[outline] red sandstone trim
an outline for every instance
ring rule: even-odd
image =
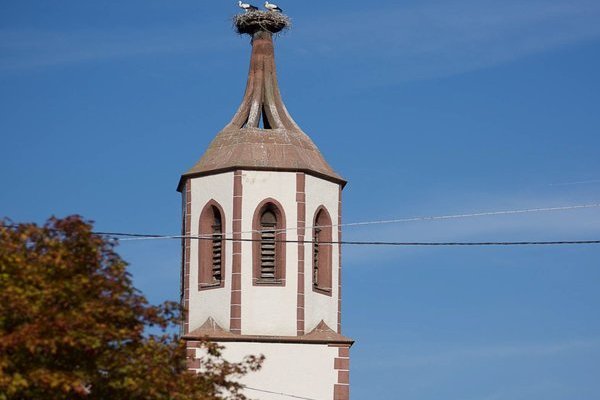
[[[200,339],[218,343],[227,343],[231,342],[238,343],[273,343],[296,344],[327,345],[330,347],[336,347],[341,346],[348,347],[353,345],[354,341],[351,339],[346,338],[334,339],[322,339],[306,337],[306,335],[301,337],[295,336],[264,336],[248,335],[230,336],[224,335],[220,336],[216,335],[204,336],[185,337],[180,338],[186,342],[188,348],[199,347],[201,342],[199,341]]]
[[[189,308],[190,286],[190,266],[191,244],[190,236],[191,234],[191,180],[187,180],[185,184],[184,200],[185,206],[184,229],[186,239],[184,241],[184,260],[183,283],[184,290],[183,293],[183,305],[185,316],[183,328],[184,335],[185,334],[189,333]]]
[[[226,249],[227,241],[222,239],[221,264],[221,280],[216,285],[209,282],[212,278],[212,241],[208,240],[197,240],[198,246],[198,290],[201,291],[223,288],[225,283],[226,271]],[[220,204],[212,198],[204,207],[200,215],[199,222],[199,235],[208,234],[212,233],[212,212],[211,208],[215,207],[220,214],[221,219],[222,231],[226,233],[226,219],[225,214]]]
[[[334,368],[337,372],[337,384],[334,385],[334,389],[333,400],[349,400],[350,385],[349,387],[350,377],[349,371],[350,367],[350,360],[349,347],[339,347],[338,352],[338,357],[334,359]]]
[[[342,247],[338,242],[338,264],[339,262],[338,271],[338,312],[337,331],[340,335],[342,331],[341,324],[342,298]],[[343,185],[339,185],[338,208],[338,236],[337,241],[340,242],[342,241],[342,230],[341,226],[342,222],[342,195]]]
[[[230,326],[230,332],[237,334],[241,334],[241,310],[242,304],[241,281],[241,256],[242,248],[241,238],[242,198],[243,191],[242,178],[242,172],[238,170],[234,171],[233,192],[233,214],[232,216],[233,242],[231,291]]]
[[[306,197],[305,192],[306,178],[304,173],[296,173],[296,190],[297,212],[298,219],[297,223],[298,247],[298,281],[297,304],[297,335],[299,336],[304,335],[305,331],[305,246],[303,242],[305,237],[306,211]]]
[[[337,358],[335,359],[334,368],[337,370],[349,370],[349,359],[347,358]]]
[[[349,371],[338,371],[338,384],[348,384],[349,386]]]
[[[349,385],[340,384],[336,384],[334,387],[334,400],[349,400],[350,396],[349,395]]]
[[[185,321],[187,317],[186,312],[184,307],[185,301],[185,235],[186,202],[185,190],[181,194],[181,235],[182,237],[180,241],[181,251],[180,281],[180,305],[183,310],[183,316],[182,320],[180,324],[180,334],[182,335],[186,334],[184,329],[185,325]]]
[[[286,286],[286,236],[286,219],[283,207],[278,201],[272,198],[267,198],[260,203],[256,208],[253,216],[252,229],[253,231],[252,236],[253,240],[252,244],[253,252],[253,277],[252,281],[254,286]],[[277,224],[276,229],[278,230],[275,235],[276,245],[276,252],[275,282],[266,282],[260,280],[260,242],[261,236],[259,232],[261,228],[260,223],[261,214],[265,208],[270,205],[272,206],[277,218]]]

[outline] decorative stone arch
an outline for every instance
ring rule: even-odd
[[[198,236],[212,236],[212,239],[198,238],[198,289],[203,290],[223,288],[225,279],[225,257],[226,253],[225,248],[226,244],[225,237],[225,215],[223,209],[219,203],[211,199],[203,208],[199,220],[199,225]]]
[[[260,203],[256,208],[254,213],[252,225],[253,251],[253,285],[262,286],[262,285],[273,286],[285,286],[286,268],[286,222],[285,213],[282,205],[276,200],[272,198],[267,198]],[[273,276],[265,276],[265,272],[269,272],[270,254],[265,253],[271,249],[273,245],[274,254],[273,258],[274,266]],[[271,229],[263,229],[263,222],[269,222],[274,216],[274,223]]]
[[[311,263],[312,261],[312,283],[313,291],[330,296],[332,295],[332,243],[333,238],[332,231],[332,220],[330,215],[325,206],[322,205],[317,208],[314,215],[311,234],[312,242]]]

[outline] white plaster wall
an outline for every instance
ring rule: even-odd
[[[190,282],[189,315],[190,331],[199,327],[210,317],[214,318],[217,323],[228,331],[230,326],[230,316],[232,257],[232,241],[225,241],[225,269],[224,273],[225,281],[224,287],[200,291],[198,289],[198,258],[199,240],[192,240],[190,258]],[[191,179],[191,235],[199,235],[199,219],[204,206],[211,200],[218,202],[223,209],[225,222],[224,230],[228,233],[227,237],[231,237],[233,210],[233,172]]]
[[[249,335],[263,335],[296,336],[296,323],[298,256],[297,243],[286,243],[286,282],[285,287],[253,286],[252,277],[252,242],[242,242],[242,334]],[[296,173],[261,171],[242,171],[242,232],[247,232],[241,236],[246,239],[251,239],[252,222],[255,210],[261,202],[267,198],[272,198],[276,200],[282,205],[286,223],[286,228],[294,228],[287,231],[287,240],[297,240],[296,228],[297,224],[296,179]]]
[[[339,245],[332,245],[332,296],[314,292],[312,288],[312,245],[308,243],[305,247],[305,331],[310,332],[322,319],[333,330],[337,330],[337,319],[339,291],[338,287],[339,277],[338,271],[339,267]],[[306,235],[309,241],[312,237],[312,229],[315,213],[320,206],[324,206],[330,214],[333,226],[338,224],[339,185],[310,175],[306,175]],[[332,228],[332,241],[338,241],[338,226]]]
[[[325,345],[313,344],[244,343],[219,343],[225,346],[223,354],[224,358],[231,362],[241,361],[245,355],[257,355],[262,354],[266,357],[262,367],[258,372],[251,372],[241,379],[241,382],[249,387],[314,399],[333,399],[334,386],[337,381],[337,372],[334,368],[334,360],[338,354],[338,348]],[[271,394],[254,391],[246,390],[245,394],[248,398],[260,400],[281,400],[283,396],[276,394]]]

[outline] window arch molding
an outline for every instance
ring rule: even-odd
[[[253,251],[253,284],[261,286],[285,286],[286,268],[286,221],[284,210],[282,205],[276,200],[272,198],[267,198],[259,203],[254,212],[252,225]],[[262,231],[264,231],[261,220],[266,212],[270,212],[275,218],[276,222],[273,228],[274,233],[274,278],[263,278],[264,269],[262,256],[265,246],[273,243],[270,239],[266,239]]]
[[[326,207],[322,205],[317,208],[314,214],[311,232],[312,249],[311,254],[312,287],[315,292],[331,296],[332,294],[333,271],[332,266],[332,253],[333,230],[331,217]]]
[[[226,225],[225,214],[220,204],[212,198],[206,203],[201,212],[199,220],[199,224],[198,235],[214,236],[212,239],[198,239],[198,286],[199,290],[206,290],[224,287],[225,277],[226,243],[225,237]]]

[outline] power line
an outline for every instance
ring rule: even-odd
[[[329,227],[347,227],[408,222],[446,220],[487,216],[510,215],[541,212],[560,211],[600,207],[600,203],[592,203],[594,204],[574,205],[570,206],[508,210],[462,214],[434,216],[414,217],[394,219],[357,222],[319,226],[320,228]],[[124,241],[162,239],[178,239],[185,238],[180,235],[127,235],[127,239],[120,239]],[[274,230],[276,232],[282,232],[294,230],[298,228],[285,228]],[[240,234],[262,233],[258,230],[242,231]],[[193,238],[201,238],[212,239],[212,235],[200,235]],[[316,227],[306,226],[305,229],[312,229]],[[233,233],[225,233],[226,236],[233,236]],[[339,243],[342,244],[363,244],[361,243]]]
[[[359,246],[403,246],[407,247],[414,246],[547,246],[570,245],[595,244],[600,244],[600,240],[568,240],[546,241],[521,241],[499,242],[396,242],[374,241],[353,241],[344,240],[340,241],[319,241],[319,245],[333,244]],[[313,240],[276,240],[270,241],[274,243],[295,243],[312,244]],[[263,239],[243,239],[223,238],[223,240],[234,242],[259,242]],[[214,240],[211,238],[201,237],[195,236],[181,236],[176,239]]]
[[[580,209],[599,208],[600,203],[590,203],[592,204],[575,205],[554,207],[519,209],[457,214],[434,216],[428,216],[412,217],[382,220],[365,221],[337,224],[314,226],[305,226],[305,229],[322,228],[349,227],[410,222],[415,222],[458,219],[488,216],[511,215],[530,213],[564,211]],[[182,235],[141,234],[129,233],[95,232],[96,233],[111,236],[115,236],[128,237],[121,241],[132,240],[171,239],[182,239]],[[283,232],[297,230],[297,228],[283,228],[271,230],[277,232]],[[241,234],[262,233],[259,229],[238,232]],[[227,232],[222,234],[228,236],[232,236],[234,232]],[[212,238],[212,235],[203,235],[207,238]],[[196,238],[201,238],[201,234]]]
[[[244,389],[260,392],[272,394],[274,394],[287,397],[292,398],[304,400],[317,400],[313,398],[304,397],[296,395],[286,393],[282,392],[278,392],[261,389],[254,388],[246,386],[244,386]]]
[[[384,241],[320,241],[319,244],[390,246],[518,246],[582,245],[600,244],[600,240],[562,240],[558,241],[489,241],[459,242],[406,242]],[[363,225],[384,224],[418,221],[425,221],[455,219],[462,218],[530,213],[535,212],[558,211],[600,207],[600,203],[594,204],[576,205],[559,207],[496,211],[465,214],[403,218],[397,219],[357,222],[343,224],[320,226],[319,227],[359,226]],[[179,240],[183,239],[200,240],[214,240],[213,235],[201,235],[195,236],[175,235],[146,234],[119,232],[93,232],[94,234],[112,237],[120,241],[145,240]],[[252,242],[262,240],[247,238],[233,239],[233,234],[223,233],[221,239],[227,241]],[[312,244],[313,240],[280,240],[276,239],[275,242]],[[14,228],[19,224],[0,224],[5,227]],[[241,234],[255,233],[262,233],[258,230],[241,232]],[[275,230],[281,232],[298,229],[296,228]],[[315,228],[308,226],[304,229],[310,229]]]
[[[576,185],[587,184],[600,183],[600,180],[588,180],[586,181],[564,182],[562,183],[552,183],[547,186],[565,186]]]
[[[377,220],[328,225],[312,226],[306,226],[305,229],[322,228],[350,227],[387,224],[444,220],[459,219],[489,216],[512,215],[531,213],[562,211],[581,209],[597,208],[600,207],[600,203],[591,203],[593,204],[573,205],[569,206],[507,210],[447,215],[414,217],[403,218],[383,220]],[[166,235],[122,234],[124,235],[113,235],[126,237],[129,239],[121,239],[125,241],[142,240],[181,239],[182,235]],[[297,230],[297,228],[285,228],[270,230],[277,233]],[[238,232],[241,234],[261,233],[260,229]],[[199,235],[198,238],[202,236],[206,238],[212,239],[212,235]],[[225,236],[233,236],[233,232],[226,232]]]
[[[459,214],[438,216],[420,217],[416,217],[375,221],[358,222],[343,224],[340,226],[356,226],[378,224],[388,224],[404,222],[429,221],[436,220],[441,220],[456,219],[487,216],[509,215],[540,212],[561,211],[580,209],[600,207],[600,203],[596,203],[592,204],[578,205],[569,206],[542,208],[537,208],[514,210],[503,210],[499,211],[483,212],[464,214]]]
[[[408,247],[413,246],[525,246],[540,245],[544,246],[555,245],[572,245],[595,244],[600,244],[600,240],[582,240],[578,241],[531,241],[485,242],[343,242],[338,242],[339,244],[352,245],[369,245],[392,246],[404,246]],[[318,242],[321,244],[324,242]]]
[[[319,245],[361,245],[384,246],[404,246],[408,247],[413,246],[508,246],[555,245],[571,245],[600,244],[600,240],[561,240],[559,241],[503,241],[469,242],[405,242],[383,241],[319,241]],[[214,237],[194,236],[167,236],[161,238],[170,239],[214,240]],[[270,242],[278,243],[312,244],[313,240],[281,240],[275,239]],[[238,239],[223,237],[221,239],[226,241],[243,242],[261,242],[263,239],[256,239],[244,238]],[[96,234],[108,236],[115,236],[124,235],[128,237],[132,235],[137,238],[143,239],[145,237],[137,234],[125,234],[97,232]],[[115,238],[120,241],[128,239],[123,239]],[[155,235],[150,238],[157,238]]]
[[[486,217],[504,215],[511,215],[558,211],[562,211],[577,210],[589,208],[596,208],[600,207],[600,203],[591,203],[557,207],[529,208],[513,210],[488,211],[464,214],[436,215],[432,216],[389,219],[369,221],[354,222],[350,222],[343,224],[339,224],[312,226],[306,226],[305,229],[322,228],[331,228],[375,225],[394,224],[406,222],[440,221],[442,220],[459,219],[481,217]],[[179,237],[176,235],[149,235],[150,237],[144,237],[144,240],[155,238],[158,239],[166,239]],[[271,230],[275,232],[284,232],[296,230],[298,228],[283,228]],[[262,233],[258,230],[251,230],[239,232],[241,234]],[[232,236],[234,232],[226,232],[225,236]]]

